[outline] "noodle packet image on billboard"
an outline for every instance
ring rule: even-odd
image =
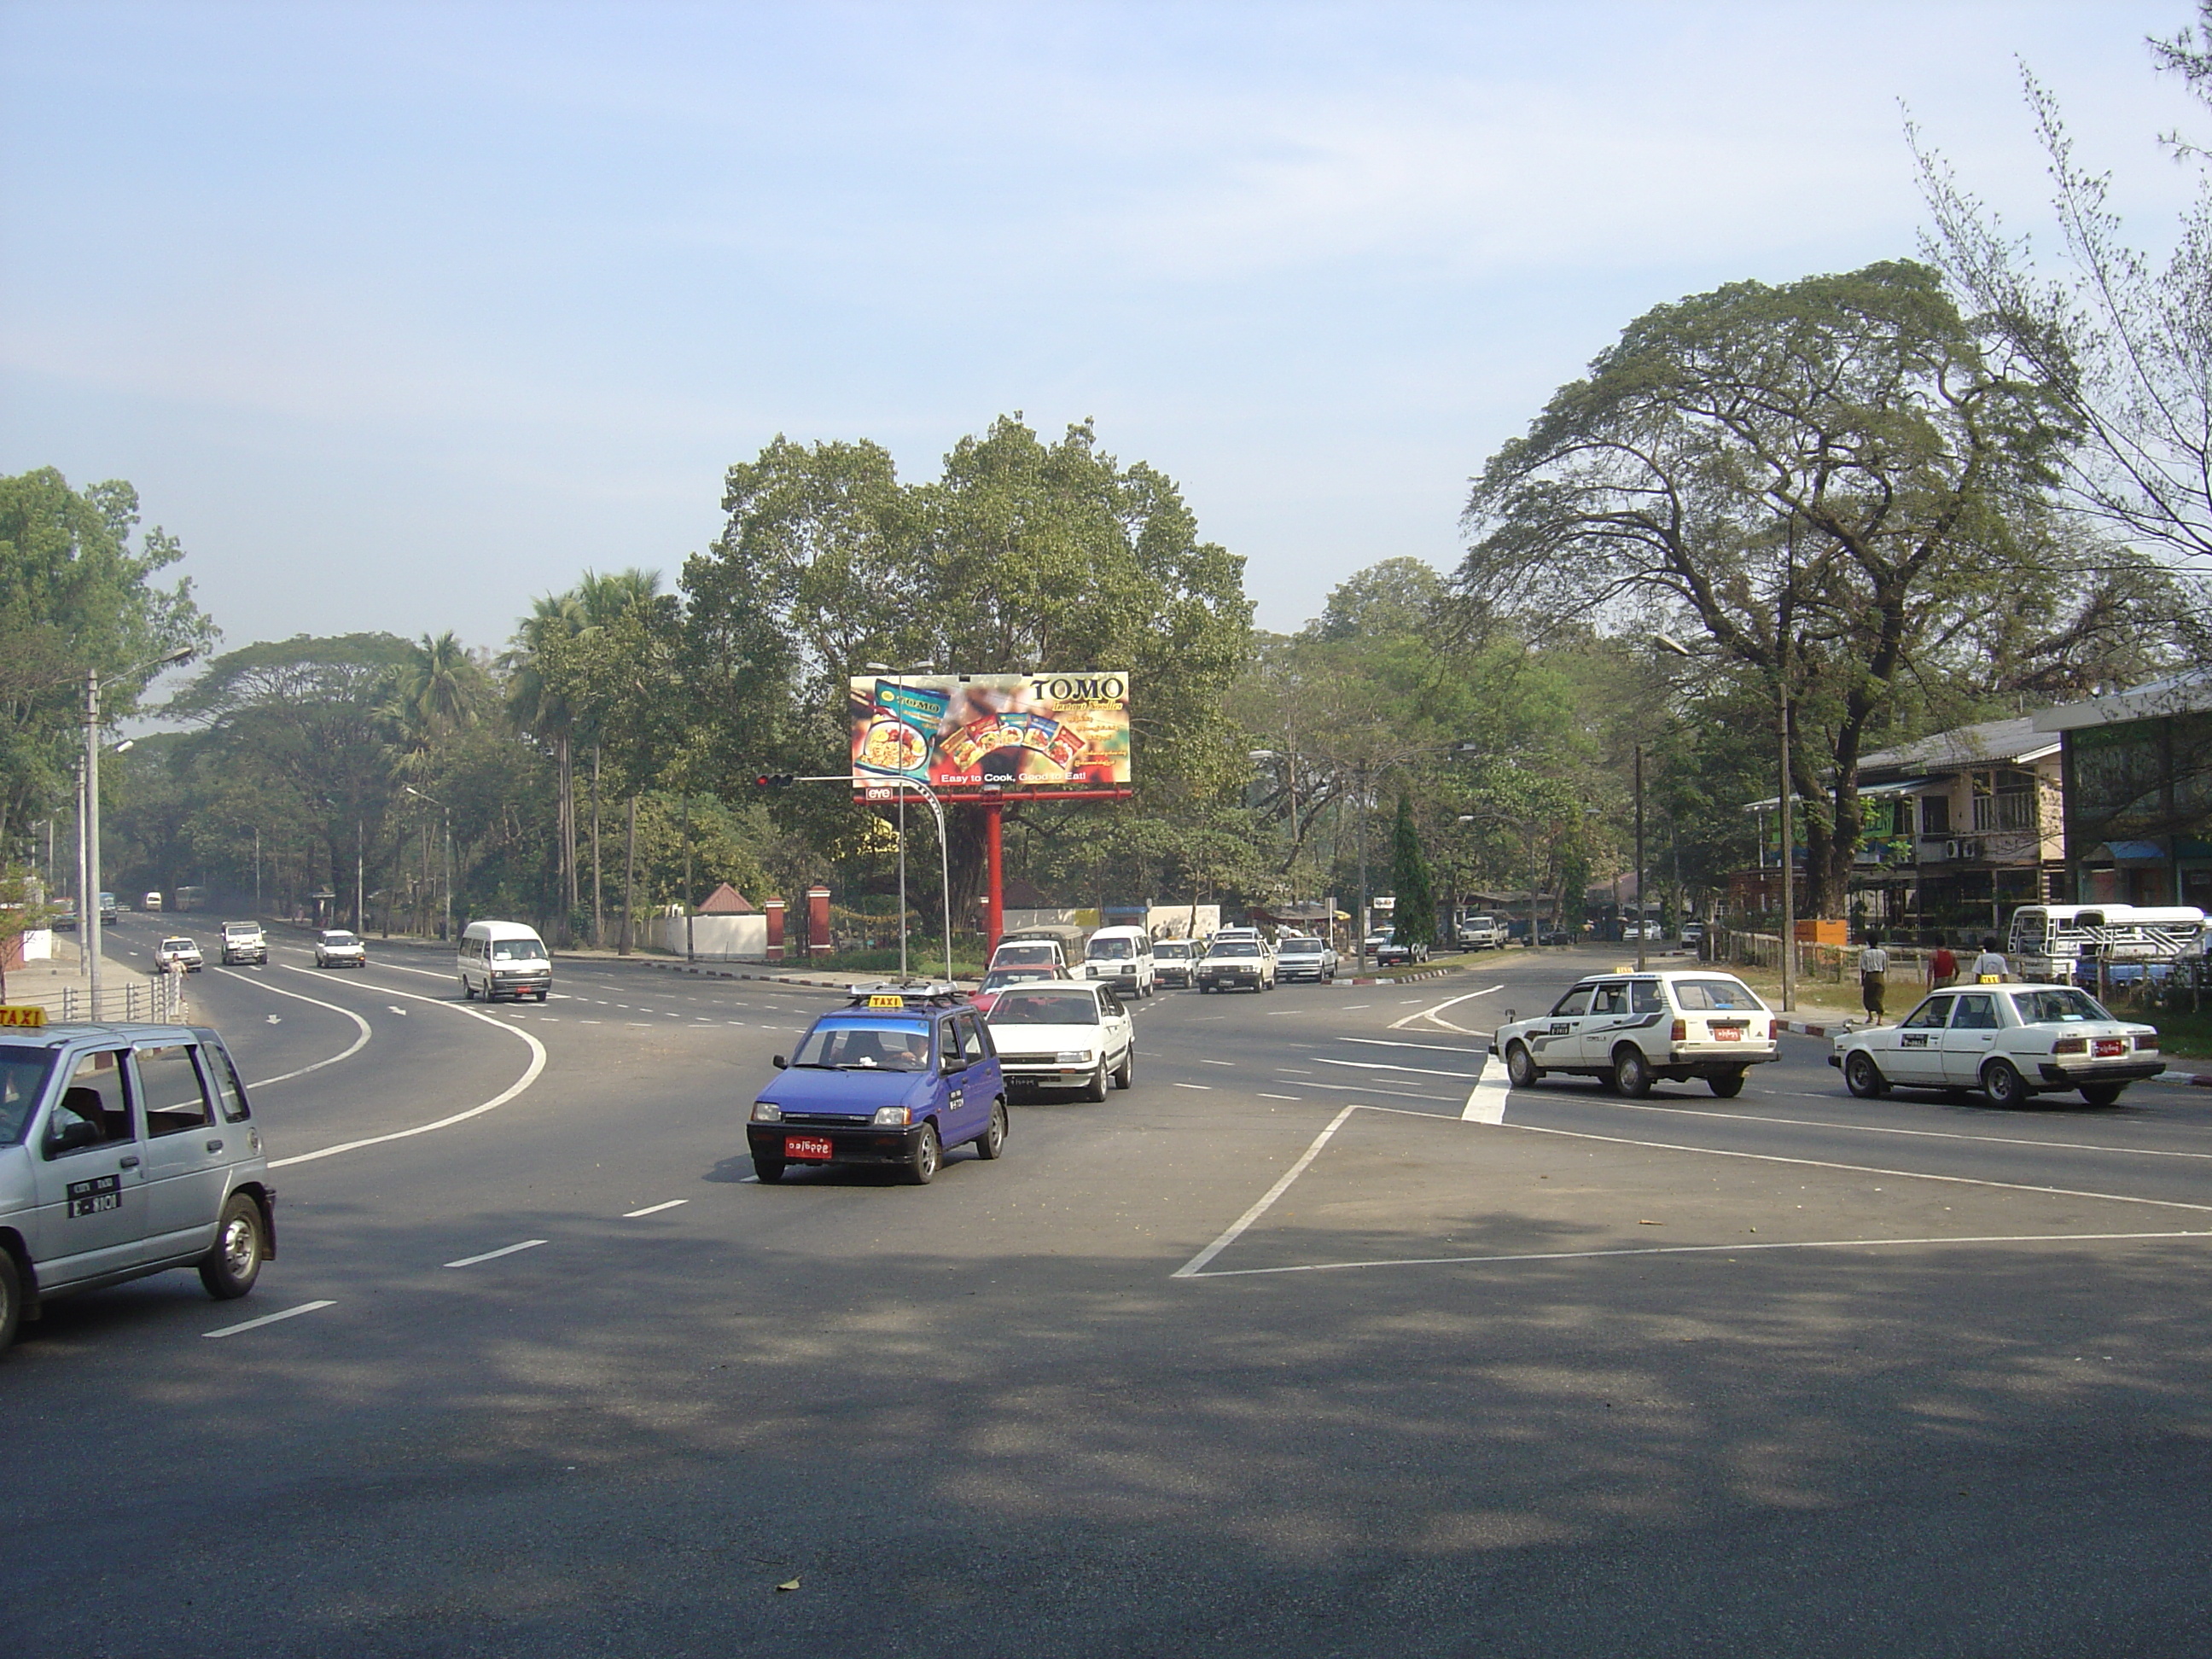
[[[887,790],[901,775],[922,780],[942,796],[974,796],[985,789],[1127,787],[1131,780],[1128,676],[1125,672],[1022,675],[854,677],[848,685],[853,769],[864,787],[878,778]]]

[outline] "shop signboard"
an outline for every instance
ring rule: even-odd
[[[852,766],[856,791],[867,799],[892,798],[902,778],[919,780],[948,800],[1127,787],[1131,781],[1128,674],[1106,672],[1012,675],[854,676],[848,687]]]

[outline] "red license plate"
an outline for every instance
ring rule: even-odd
[[[1713,1037],[1719,1041],[1740,1041],[1743,1038],[1746,1028],[1740,1025],[1715,1025],[1711,1030]]]
[[[784,1145],[785,1158],[791,1160],[828,1161],[834,1156],[831,1140],[823,1137],[787,1135]]]
[[[2120,1056],[2127,1053],[2128,1044],[2125,1039],[2105,1038],[2094,1040],[2094,1055],[2100,1058]]]

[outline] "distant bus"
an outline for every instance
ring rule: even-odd
[[[196,912],[205,908],[205,890],[202,886],[188,886],[177,887],[173,891],[174,908],[181,912]]]

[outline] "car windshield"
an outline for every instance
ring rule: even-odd
[[[1095,1025],[1100,1023],[1097,1001],[1087,990],[1062,991],[1042,989],[1033,991],[1012,990],[1001,995],[990,1012],[989,1019],[992,1025]]]
[[[2024,1024],[2071,1023],[2112,1020],[2115,1018],[2093,998],[2081,991],[2068,988],[2014,993],[2013,1000],[2021,1019]]]
[[[324,942],[326,945],[339,946],[349,946],[357,942],[350,932],[333,931],[324,934]]]
[[[1677,1006],[1686,1012],[1764,1012],[1765,1006],[1746,984],[1732,978],[1698,979],[1674,981],[1673,990]]]
[[[1133,942],[1125,938],[1094,939],[1086,945],[1087,958],[1097,960],[1127,960],[1134,955]]]
[[[931,1038],[926,1023],[875,1019],[864,1022],[842,1021],[818,1025],[804,1039],[793,1062],[795,1066],[820,1068],[919,1072],[928,1068]]]
[[[1257,943],[1250,940],[1233,940],[1217,943],[1208,953],[1217,957],[1255,957],[1261,953]]]
[[[197,948],[191,939],[184,938],[173,938],[162,940],[161,949],[166,951],[184,950],[190,950]]]
[[[11,1145],[21,1139],[40,1099],[53,1059],[52,1050],[20,1046],[0,1046],[0,1145]]]
[[[542,959],[544,955],[544,946],[534,939],[510,939],[492,941],[491,959],[509,961]]]

